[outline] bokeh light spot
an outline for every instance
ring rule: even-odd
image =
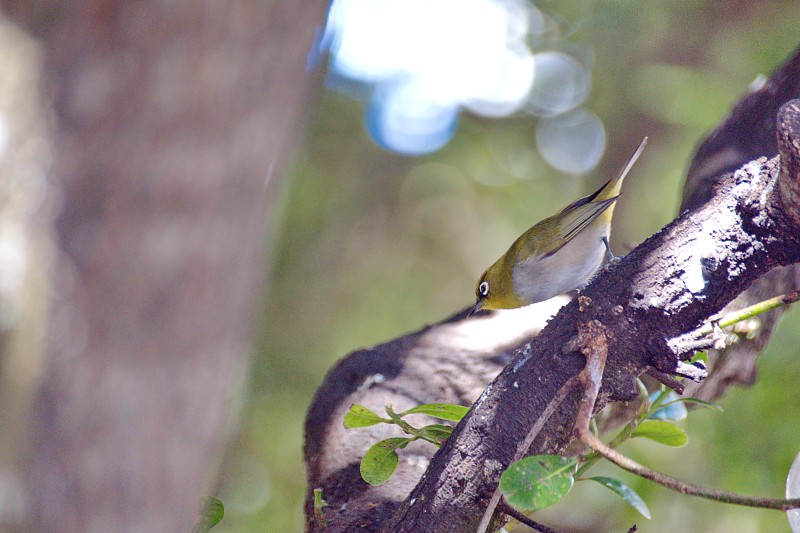
[[[437,104],[419,96],[419,85],[402,83],[395,85],[388,85],[375,93],[366,113],[367,128],[372,138],[380,145],[390,150],[409,155],[418,155],[432,152],[444,146],[454,135],[458,118],[458,109],[454,106]]]
[[[463,108],[486,117],[508,116],[525,108],[534,82],[534,56],[527,43],[531,23],[538,20],[537,27],[541,26],[542,15],[530,4],[522,0],[334,0],[322,44],[331,50],[329,86],[348,89],[369,100],[367,118],[368,130],[376,141],[385,148],[407,154],[422,154],[434,151],[448,142],[454,133],[458,114]],[[369,88],[366,94],[341,79],[358,81]]]
[[[602,156],[605,146],[605,131],[601,121],[593,112],[580,108],[555,117],[544,118],[539,121],[536,131],[536,141],[540,152],[548,164],[562,172],[572,174],[585,174],[596,166]]]
[[[536,54],[533,58],[536,82],[532,87],[529,102],[526,109],[533,114],[540,116],[552,116],[572,110],[582,104],[588,97],[591,85],[589,73],[585,67],[572,57],[562,52],[547,51]]]

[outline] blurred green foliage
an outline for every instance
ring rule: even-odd
[[[711,1],[651,2],[569,0],[539,2],[539,7],[560,15],[572,28],[566,40],[594,50],[593,87],[589,107],[604,120],[608,136],[606,157],[592,176],[563,176],[545,166],[534,146],[535,119],[524,116],[502,120],[481,120],[464,115],[454,141],[435,154],[413,160],[384,152],[371,143],[364,132],[360,105],[341,95],[324,92],[285,184],[285,196],[273,230],[278,232],[257,343],[249,399],[243,411],[243,432],[229,455],[221,495],[227,515],[214,531],[301,532],[305,477],[302,462],[302,423],[313,394],[334,362],[356,348],[379,343],[438,320],[471,303],[476,277],[528,226],[592,188],[619,168],[645,134],[651,138],[646,151],[627,180],[616,214],[611,247],[622,254],[671,220],[677,211],[685,171],[694,148],[759,74],[769,74],[799,43],[800,2]],[[753,494],[781,496],[788,469],[800,446],[800,424],[794,409],[800,402],[799,313],[796,309],[785,318],[759,365],[759,380],[753,388],[733,390],[720,402],[726,413],[704,411],[681,423],[691,438],[686,448],[668,449],[646,442],[626,444],[622,451],[655,468],[695,482]],[[785,514],[724,506],[682,496],[614,471],[637,491],[652,509],[653,521],[645,521],[600,485],[581,484],[560,504],[541,513],[541,521],[576,531],[625,530],[637,522],[640,531],[756,532],[788,530]],[[582,513],[569,512],[579,500]]]

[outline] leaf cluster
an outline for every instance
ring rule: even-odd
[[[470,408],[458,405],[437,403],[420,405],[398,414],[389,405],[385,408],[388,418],[381,417],[368,408],[354,403],[344,417],[344,427],[348,429],[366,427],[384,423],[398,425],[410,437],[395,437],[381,440],[369,448],[361,461],[360,470],[362,478],[371,485],[379,485],[387,481],[395,471],[399,461],[397,450],[404,448],[410,443],[416,440],[424,440],[438,447],[452,434],[453,427],[443,424],[430,424],[417,429],[402,418],[412,414],[422,414],[449,421],[458,422],[465,416]]]
[[[574,458],[555,455],[538,455],[527,457],[510,465],[501,477],[499,488],[509,504],[522,511],[531,512],[545,508],[561,500],[577,481],[595,481],[614,492],[646,518],[652,517],[648,507],[636,492],[620,480],[605,476],[583,477],[584,473],[602,458],[596,451]],[[376,486],[386,482],[396,470],[399,460],[397,450],[402,449],[415,440],[422,440],[439,447],[452,433],[454,427],[438,423],[416,428],[403,418],[409,414],[422,414],[457,423],[465,416],[470,408],[451,404],[424,404],[397,414],[390,405],[385,407],[386,417],[381,416],[363,405],[353,404],[344,417],[344,427],[348,429],[362,428],[380,424],[396,425],[409,436],[388,438],[378,441],[367,450],[360,464],[360,473],[365,482]],[[641,437],[672,447],[683,447],[688,441],[688,435],[673,422],[687,417],[686,404],[718,410],[719,406],[694,398],[682,398],[664,388],[649,395],[643,384],[639,382],[644,401],[636,416],[610,441],[609,446],[614,448],[629,440]]]

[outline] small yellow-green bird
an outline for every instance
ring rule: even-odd
[[[483,273],[476,288],[477,302],[469,315],[481,309],[508,309],[520,307],[546,300],[560,294],[585,286],[607,257],[613,259],[608,242],[613,211],[623,180],[644,149],[647,139],[645,138],[618,176],[610,180],[597,191],[566,206],[554,215],[539,222],[522,234],[500,258]]]

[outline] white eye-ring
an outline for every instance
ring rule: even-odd
[[[480,297],[484,297],[488,296],[489,292],[489,283],[486,281],[482,281],[479,286],[478,291]]]

